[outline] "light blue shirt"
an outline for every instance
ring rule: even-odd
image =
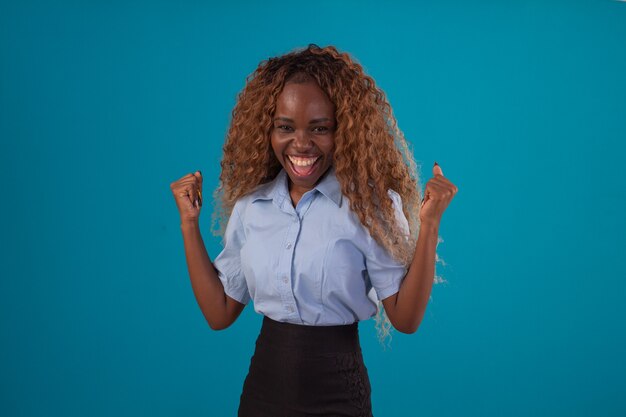
[[[255,311],[277,321],[308,325],[329,325],[348,324],[373,317],[377,311],[377,302],[398,292],[407,269],[374,240],[349,207],[349,201],[342,194],[332,166],[315,188],[305,193],[294,209],[288,189],[288,177],[284,169],[270,182],[262,185],[236,202],[225,231],[223,251],[213,261],[226,294],[245,305],[252,299]],[[408,226],[399,195],[390,189],[389,193],[396,211],[396,217],[407,232]]]

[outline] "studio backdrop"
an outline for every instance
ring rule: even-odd
[[[0,4],[0,170],[2,181],[0,227],[0,415],[5,416],[234,416],[262,318],[249,303],[236,323],[224,331],[211,331],[196,302],[187,272],[179,217],[169,184],[196,169],[203,172],[205,202],[200,220],[203,238],[212,259],[221,251],[221,239],[211,234],[211,193],[218,184],[222,147],[237,95],[260,61],[310,44],[332,45],[353,55],[384,91],[418,164],[423,184],[430,178],[434,160],[460,190],[441,220],[436,283],[422,324],[414,335],[394,331],[388,347],[377,342],[374,319],[359,323],[363,354],[371,379],[374,416],[626,416],[626,312],[625,217],[626,3],[617,1],[442,2],[322,1],[303,4],[290,2],[25,1]]]

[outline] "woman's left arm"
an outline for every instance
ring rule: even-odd
[[[419,215],[421,224],[416,245],[414,257],[402,282],[399,292],[382,300],[385,311],[394,328],[403,333],[415,333],[423,318],[431,292],[434,278],[439,225],[443,213],[458,190],[456,186],[443,176],[442,170],[436,162],[433,168],[433,178],[426,184],[424,200],[421,206]]]

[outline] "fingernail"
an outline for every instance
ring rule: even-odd
[[[435,161],[434,164],[436,166],[439,164]]]
[[[202,173],[199,169],[198,173],[199,172],[202,177]]]

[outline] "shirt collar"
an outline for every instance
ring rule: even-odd
[[[342,200],[342,195],[340,185],[336,177],[335,170],[334,166],[331,166],[327,172],[315,188],[316,189],[328,198],[334,202],[337,206],[341,206]]]
[[[277,176],[271,181],[262,185],[254,192],[254,196],[252,202],[259,200],[273,200],[279,207],[286,198],[289,198],[288,185],[288,177],[285,170],[281,169]],[[314,188],[316,190],[335,203],[337,206],[341,206],[342,200],[342,195],[339,182],[336,177],[334,166],[331,166],[319,182]]]

